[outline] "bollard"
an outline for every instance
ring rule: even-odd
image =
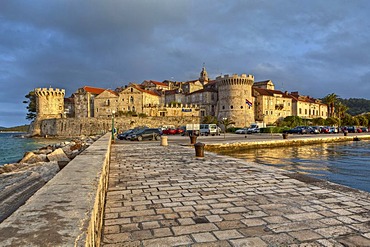
[[[168,137],[166,136],[161,136],[161,141],[160,145],[163,146],[168,146]]]
[[[346,130],[343,132],[344,136],[347,136],[348,135],[348,131]]]
[[[195,135],[190,135],[190,144],[192,144],[192,145],[196,143],[197,136]]]
[[[197,142],[199,143],[194,144],[195,149],[196,157],[204,157],[204,150],[205,144],[203,143]]]

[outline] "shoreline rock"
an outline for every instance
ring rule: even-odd
[[[26,152],[23,157],[18,163],[6,164],[0,168],[0,201],[2,202],[0,205],[0,223],[9,216],[28,200],[33,194],[51,179],[72,160],[98,139],[102,136],[91,136],[89,137],[83,137],[75,138],[71,141],[67,141],[56,144],[46,146],[30,152]]]

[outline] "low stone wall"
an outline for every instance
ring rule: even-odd
[[[111,130],[112,124],[112,118],[66,118],[64,119],[48,119],[37,121],[33,124],[30,134],[35,133],[41,136],[51,136],[68,137],[85,135],[88,136],[92,135],[103,134]],[[199,123],[199,117],[116,117],[114,120],[115,124],[115,128],[121,131],[140,126],[156,127],[173,125],[174,126],[182,126],[192,122]],[[39,131],[32,131],[35,129]]]
[[[100,242],[100,236],[103,218],[105,198],[105,194],[108,183],[108,178],[110,155],[110,149],[111,135],[108,133],[96,141],[88,148],[75,158],[52,179],[39,190],[22,206],[0,224],[0,246],[99,246]]]
[[[240,151],[249,149],[260,148],[282,147],[287,146],[294,146],[315,144],[336,142],[357,141],[356,138],[360,140],[370,140],[370,135],[362,135],[358,137],[356,136],[325,137],[315,138],[311,136],[309,138],[293,139],[287,139],[267,141],[240,142],[232,143],[227,143],[207,144],[204,149],[208,151],[227,152],[233,152],[237,150]]]

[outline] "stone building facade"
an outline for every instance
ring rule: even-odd
[[[118,93],[115,92],[111,90],[104,90],[104,91],[95,97],[94,98],[94,116],[97,117],[111,117],[113,113],[114,112],[118,112],[119,102],[119,98]]]
[[[328,106],[325,104],[321,102],[323,101],[307,96],[301,95],[300,96],[298,92],[293,92],[289,94],[289,96],[292,100],[292,115],[307,119],[318,118],[322,118],[326,119],[328,116]]]
[[[286,94],[280,91],[276,90],[266,89],[256,87],[258,88],[253,88],[253,95],[255,98],[255,120],[261,122],[265,123],[267,125],[271,125],[278,121],[288,116],[292,116],[292,99]]]
[[[72,96],[74,99],[74,103],[75,109],[74,107],[75,116],[76,118],[93,117],[94,117],[94,98],[106,90],[102,88],[91,87],[89,86],[84,86],[83,88],[79,88]]]

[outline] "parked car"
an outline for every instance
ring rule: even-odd
[[[368,132],[368,128],[364,127],[359,128],[363,131],[361,132]]]
[[[247,134],[248,130],[248,128],[241,128],[243,129],[239,129],[234,132],[237,134]]]
[[[177,134],[181,134],[181,135],[186,131],[186,127],[184,126],[182,126],[176,129],[177,133]]]
[[[350,127],[346,127],[346,130],[350,133],[356,133],[357,132],[357,128],[354,126],[348,126]]]
[[[320,132],[321,133],[330,133],[329,128],[327,127],[321,127]]]
[[[130,139],[131,141],[135,140],[139,141],[146,140],[160,140],[160,138],[162,134],[161,130],[157,128],[147,128],[134,133],[131,137]]]
[[[313,127],[308,127],[307,129],[307,133],[314,134],[319,134],[320,132],[319,128],[315,126],[311,126]]]
[[[338,133],[338,129],[334,127],[330,127],[329,129],[329,133],[336,134],[334,133]]]
[[[293,128],[289,130],[284,131],[283,133],[294,134],[306,134],[307,132],[305,128],[301,127],[297,127]]]
[[[134,130],[132,129],[130,129],[122,133],[117,135],[117,137],[119,140],[123,140],[128,138],[126,137],[134,132]]]
[[[248,128],[247,133],[248,134],[256,133],[260,133],[260,130],[259,125],[255,124],[250,124],[252,125]]]
[[[177,129],[173,128],[168,128],[170,129],[166,129],[162,131],[164,133],[162,134],[169,135],[173,135],[177,134]]]

